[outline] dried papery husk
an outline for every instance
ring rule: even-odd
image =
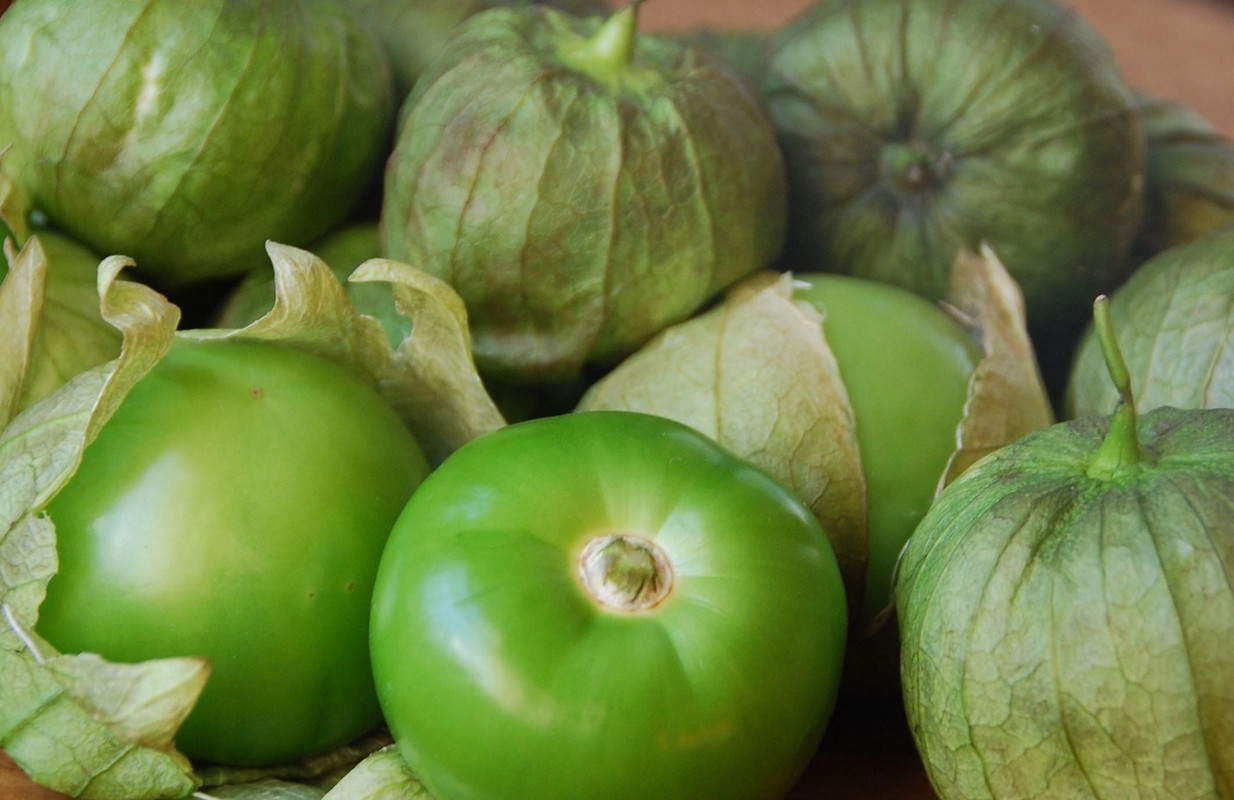
[[[815,512],[832,542],[852,607],[859,607],[868,550],[864,483],[851,408],[833,355],[824,341],[819,313],[810,305],[792,300],[792,276],[764,271],[730,289],[723,303],[688,322],[667,329],[589,390],[580,403],[579,409],[625,409],[670,417],[693,427],[778,477]]]
[[[793,296],[792,275],[762,272],[735,286],[721,303],[698,317],[669,328],[591,387],[578,407],[636,410],[674,418],[704,432],[734,452],[765,468],[796,492],[818,516],[832,541],[845,578],[851,608],[863,608],[870,543],[866,480],[856,435],[854,414],[839,366],[825,336],[819,310]],[[981,354],[970,379],[965,407],[957,412],[956,449],[940,467],[939,484],[945,484],[979,456],[1053,420],[1028,339],[1019,290],[991,249],[965,255],[956,266],[951,307],[978,343]],[[865,636],[880,628],[893,631],[885,616],[874,619],[857,612],[854,624]]]

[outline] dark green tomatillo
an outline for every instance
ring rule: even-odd
[[[1234,139],[1219,130],[1195,110],[1182,102],[1140,93],[1137,103],[1147,146],[1146,196],[1145,215],[1137,246],[1137,257],[1144,259],[1168,248],[1189,242],[1215,229],[1234,222]]]
[[[957,251],[990,244],[1023,288],[1030,327],[1044,346],[1048,335],[1073,335],[1087,318],[1087,305],[1098,292],[1111,290],[1123,270],[1141,217],[1144,147],[1131,93],[1106,42],[1075,12],[1054,0],[820,0],[772,36],[763,86],[788,164],[791,195],[789,262],[897,283],[934,298],[943,296]]]

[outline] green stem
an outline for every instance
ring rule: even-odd
[[[923,192],[937,187],[945,181],[952,158],[947,152],[940,156],[933,155],[930,149],[921,142],[890,142],[884,145],[879,153],[880,171],[882,178],[900,191],[911,194]]]
[[[558,56],[564,64],[614,88],[621,84],[623,74],[633,62],[638,30],[638,8],[644,0],[631,0],[625,6],[612,14],[590,38],[564,43],[558,50]]]
[[[618,69],[632,63],[638,27],[638,9],[643,0],[633,0],[624,7],[613,14],[600,28],[590,41],[592,52],[597,60],[606,61]]]
[[[1137,427],[1137,416],[1129,372],[1115,336],[1107,297],[1103,294],[1094,301],[1094,326],[1110,378],[1120,395],[1120,402],[1111,416],[1109,428],[1103,441],[1088,464],[1087,474],[1094,479],[1109,480],[1147,461],[1148,455],[1140,443]]]

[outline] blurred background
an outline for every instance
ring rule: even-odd
[[[1106,36],[1124,68],[1126,78],[1135,88],[1187,103],[1227,135],[1234,136],[1234,0],[1064,0]],[[811,0],[646,0],[640,13],[645,30],[677,30],[694,27],[771,29],[782,24],[804,9]],[[0,0],[0,14],[14,1]],[[616,8],[625,0],[608,0]]]

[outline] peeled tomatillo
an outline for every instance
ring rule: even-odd
[[[670,798],[677,800],[779,800],[787,794],[816,748],[836,698],[847,629],[846,603],[834,553],[812,513],[778,481],[684,425],[652,415],[599,411],[571,413],[516,423],[472,440],[447,458],[418,489],[396,524],[381,560],[374,596],[371,636],[374,672],[385,718],[412,771],[437,800],[506,800]]]
[[[174,656],[207,657],[211,662],[210,678],[174,742],[179,750],[196,761],[255,766],[293,761],[341,746],[381,723],[368,655],[367,626],[374,575],[392,523],[429,468],[416,440],[369,382],[311,353],[262,341],[193,339],[178,337],[168,353],[137,383],[83,454],[80,467],[46,509],[55,526],[59,570],[49,583],[36,630],[63,653],[91,652],[122,663]]]
[[[800,495],[814,510],[840,554],[856,622],[869,623],[890,603],[891,574],[900,549],[928,507],[953,452],[972,373],[982,354],[967,329],[941,307],[905,289],[872,280],[826,273],[805,273],[750,293],[757,281],[744,282],[713,310],[670,328],[591,387],[580,407],[635,410],[671,417],[703,431],[734,452],[769,469]]]
[[[908,721],[933,784],[943,798],[1229,797],[1234,785],[1234,411],[1161,408],[1137,416],[1129,376],[1113,337],[1106,300],[1098,299],[1095,318],[1109,372],[1123,400],[1111,416],[1088,416],[1032,433],[982,459],[941,492],[904,551],[896,591],[902,647],[902,681]]]

